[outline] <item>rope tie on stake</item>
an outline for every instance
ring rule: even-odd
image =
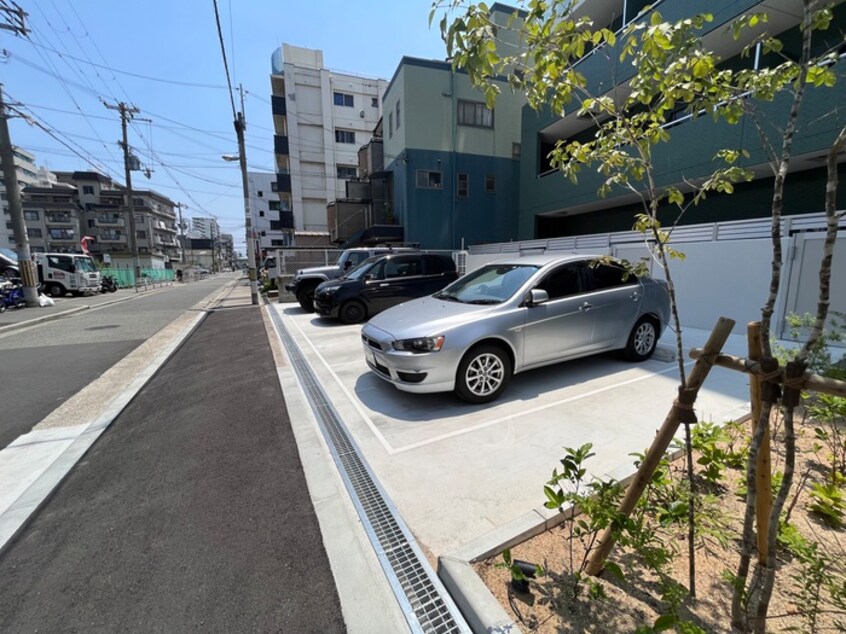
[[[800,389],[805,382],[805,363],[802,361],[789,361],[786,366],[784,380],[784,387],[782,399],[782,405],[787,408],[795,408],[799,403],[801,394]]]
[[[678,389],[679,393],[678,397],[673,401],[673,405],[678,421],[686,425],[694,424],[698,422],[693,406],[697,394],[696,390],[691,389],[680,386]]]
[[[761,390],[762,401],[772,403],[777,402],[781,395],[781,385],[772,381],[782,376],[783,370],[779,365],[778,361],[770,356],[759,361],[760,372],[757,376],[762,381]]]

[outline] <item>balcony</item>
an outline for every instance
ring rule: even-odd
[[[99,227],[100,226],[112,226],[125,227],[125,219],[121,217],[113,216],[100,216],[95,219],[95,225]]]
[[[279,135],[274,135],[274,150],[276,154],[287,155],[289,154],[289,144],[287,136]]]
[[[290,174],[277,173],[277,192],[286,192],[290,193],[292,191],[291,186],[291,178]]]
[[[272,113],[273,115],[286,116],[287,112],[286,103],[285,97],[274,95],[271,97]]]
[[[45,214],[45,220],[46,224],[51,225],[72,225],[74,220],[72,214],[56,213],[54,214]]]
[[[279,223],[280,229],[294,229],[294,217],[292,211],[279,211]]]
[[[118,232],[101,232],[99,236],[97,237],[97,241],[101,243],[120,244],[127,244],[127,236]]]

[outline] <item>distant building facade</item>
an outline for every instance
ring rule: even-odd
[[[327,232],[327,204],[346,195],[344,182],[358,175],[358,148],[369,141],[382,113],[381,97],[387,85],[385,80],[331,71],[324,67],[322,51],[302,48],[284,44],[272,55],[272,109],[274,125],[274,147],[276,159],[276,189],[280,202],[280,227],[297,232]]]
[[[35,155],[21,147],[13,146],[13,155],[19,191],[25,187],[39,184],[39,169],[35,163]],[[15,248],[12,222],[7,200],[5,178],[0,170],[0,203],[2,203],[2,216],[3,224],[0,233],[0,247],[7,248]],[[42,179],[47,175],[47,171],[42,169]],[[0,168],[3,163],[0,159]]]

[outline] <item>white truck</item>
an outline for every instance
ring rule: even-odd
[[[34,253],[35,261],[39,280],[45,292],[54,297],[61,297],[69,292],[76,296],[88,293],[96,293],[100,291],[101,279],[100,273],[93,259],[89,256],[83,254],[67,253]]]

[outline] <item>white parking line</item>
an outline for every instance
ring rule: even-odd
[[[352,404],[388,454],[392,455],[397,452],[387,441],[363,408],[360,402],[346,387],[342,382],[331,366],[296,322],[296,320],[288,318],[288,321],[294,325],[299,333],[308,343],[312,350],[317,356],[334,379],[344,394]],[[287,316],[282,315],[280,310],[280,316],[286,318]]]
[[[645,380],[660,375],[676,372],[678,368],[675,364],[671,367],[595,389],[549,403],[496,418],[470,427],[466,427],[421,441],[396,448],[391,446],[367,412],[361,402],[344,384],[331,365],[316,347],[295,320],[284,316],[291,323],[295,326],[300,335],[304,338],[345,395],[388,454],[393,455],[417,449],[495,425],[583,399],[608,391]],[[695,361],[684,363],[685,367],[692,365]],[[341,367],[338,363],[333,367]],[[345,362],[344,366],[351,364]]]

